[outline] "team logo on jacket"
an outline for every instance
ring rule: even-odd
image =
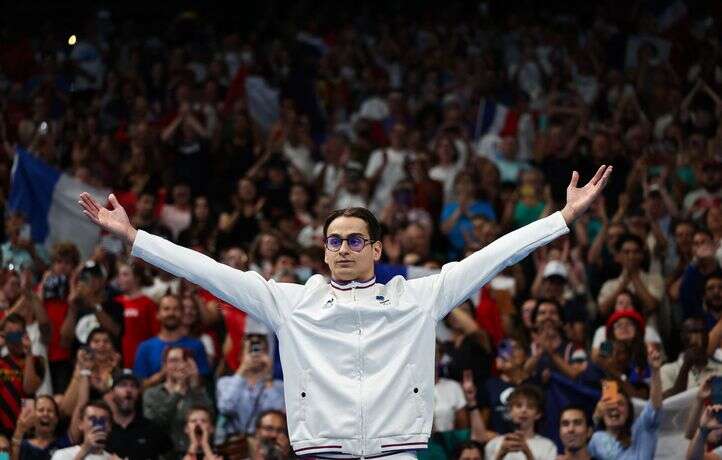
[[[376,300],[382,305],[386,305],[386,304],[390,303],[390,299],[385,299],[385,297],[381,295],[377,295],[379,296],[376,296]]]

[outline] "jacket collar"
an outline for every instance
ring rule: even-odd
[[[361,289],[370,287],[374,286],[376,282],[376,278],[372,277],[371,279],[365,280],[357,280],[345,281],[330,279],[330,285],[335,289],[343,291],[347,291],[353,289]]]

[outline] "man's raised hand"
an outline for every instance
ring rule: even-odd
[[[568,225],[585,212],[600,194],[607,182],[612,172],[612,165],[602,165],[591,180],[587,184],[582,187],[577,187],[577,183],[579,179],[579,173],[574,171],[569,185],[567,189],[567,202],[561,212]]]
[[[135,238],[136,233],[136,229],[132,227],[126,212],[120,204],[114,194],[109,194],[109,201],[113,209],[102,207],[87,191],[80,194],[78,202],[83,209],[83,213],[94,223],[107,231],[126,239],[132,244]]]

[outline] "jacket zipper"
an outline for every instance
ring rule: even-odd
[[[355,306],[358,322],[358,352],[359,374],[360,405],[361,409],[360,417],[361,421],[361,457],[363,458],[365,451],[365,427],[363,395],[363,365],[362,342],[362,327],[360,311],[357,306]],[[352,286],[352,291],[354,302],[357,302],[356,288]]]

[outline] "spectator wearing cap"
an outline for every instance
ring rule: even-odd
[[[256,416],[267,409],[285,410],[283,387],[282,381],[272,379],[272,359],[269,353],[268,340],[266,335],[248,334],[244,337],[241,363],[238,369],[233,375],[222,377],[217,382],[216,391],[218,410],[224,421],[220,424],[225,436],[236,434],[252,434],[255,428]]]
[[[637,235],[627,234],[619,238],[616,244],[616,260],[622,267],[622,272],[619,277],[606,281],[600,291],[598,298],[600,316],[605,317],[611,313],[618,294],[626,289],[632,292],[638,297],[643,315],[648,318],[654,316],[660,304],[664,290],[664,281],[660,274],[646,272],[642,266],[645,255],[644,243]]]
[[[620,381],[620,385],[629,396],[645,399],[649,397],[649,384],[651,373],[647,360],[647,346],[644,342],[643,333],[645,326],[645,321],[641,314],[633,310],[628,310],[615,311],[608,319],[606,324],[609,346],[603,345],[595,362],[605,373],[608,377]],[[658,346],[648,345],[657,349],[662,349]]]
[[[68,300],[69,306],[67,314],[61,326],[61,346],[72,347],[87,344],[89,333],[100,326],[110,333],[114,342],[119,345],[122,334],[123,318],[123,307],[114,298],[117,292],[106,285],[107,276],[103,267],[93,260],[87,260],[71,280],[71,290]]]
[[[27,334],[25,320],[18,314],[11,314],[4,319],[0,328],[0,337],[7,348],[8,355],[0,357],[0,407],[0,432],[9,436],[13,433],[21,408],[21,399],[31,397],[41,385],[45,370],[43,357],[32,355],[30,339]]]
[[[660,370],[662,382],[663,396],[667,398],[691,388],[699,387],[708,376],[722,373],[722,363],[709,359],[707,354],[708,344],[708,337],[703,318],[689,318],[682,323],[682,340],[684,347],[677,360],[663,365]]]
[[[103,398],[112,410],[112,429],[106,443],[106,449],[120,457],[135,460],[156,459],[172,449],[172,443],[167,433],[143,416],[139,409],[139,403],[141,392],[141,381],[129,369],[125,369],[114,377],[112,390]]]
[[[614,307],[614,312],[633,309],[639,313],[639,308],[638,301],[635,295],[629,291],[626,290],[619,293],[616,297]],[[608,340],[606,324],[598,327],[593,337],[591,351],[592,349],[592,358],[595,359],[598,357],[602,343]],[[647,323],[644,330],[644,341],[648,344],[661,344],[662,341],[658,331]]]
[[[483,390],[479,395],[479,402],[489,413],[489,427],[491,431],[501,434],[505,434],[513,431],[514,427],[507,408],[508,398],[516,386],[530,382],[529,374],[525,371],[524,366],[527,359],[527,352],[522,342],[515,338],[505,338],[498,344],[495,362],[498,375],[494,375],[485,380],[483,384]]]
[[[194,358],[190,351],[177,346],[170,346],[163,352],[163,381],[156,385],[145,390],[143,394],[143,415],[169,434],[176,451],[184,451],[186,444],[184,429],[188,412],[195,406],[213,407],[213,403],[203,386]]]
[[[570,268],[569,264],[555,258],[542,262],[532,285],[531,292],[534,297],[552,299],[562,306],[562,310],[567,338],[574,343],[583,347],[586,345],[586,325],[588,318],[586,303],[587,298],[583,267]],[[558,252],[555,248],[547,257],[561,257],[553,254]]]
[[[162,359],[164,351],[170,347],[181,347],[191,352],[201,376],[208,376],[210,372],[208,361],[204,346],[200,340],[187,336],[187,332],[183,325],[183,305],[179,296],[167,295],[161,299],[158,310],[157,318],[161,328],[157,336],[147,339],[139,345],[134,362],[134,373],[138,378],[143,379],[145,388],[158,384],[164,377]]]

